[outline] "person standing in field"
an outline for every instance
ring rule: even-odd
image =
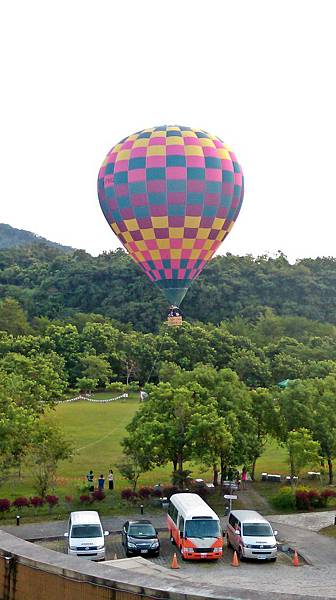
[[[89,491],[92,492],[94,491],[94,475],[93,470],[90,470],[87,474],[87,476],[86,476],[89,488]]]
[[[114,481],[113,470],[111,469],[110,468],[108,476],[108,480],[109,490],[113,490],[114,486]]]
[[[104,487],[105,479],[103,474],[102,473],[98,479],[98,489],[103,491],[104,489]]]

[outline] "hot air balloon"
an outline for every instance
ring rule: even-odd
[[[129,254],[154,284],[162,290],[171,306],[169,321],[175,325],[181,322],[181,314],[178,308],[191,284],[198,276],[233,227],[242,205],[244,186],[242,170],[233,152],[223,141],[202,130],[176,125],[149,128],[129,136],[113,147],[107,155],[100,169],[98,179],[98,193],[100,204],[106,220]]]

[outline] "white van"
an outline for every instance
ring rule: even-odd
[[[230,512],[227,530],[227,544],[236,550],[240,558],[246,558],[275,561],[277,556],[277,543],[275,537],[278,532],[273,530],[269,522],[256,511],[246,510],[235,510]]]
[[[109,535],[109,531],[103,531],[102,525],[97,511],[77,511],[70,514],[68,526],[68,530],[64,535],[68,540],[68,554],[73,555],[87,559],[97,561],[105,559],[105,536]]]

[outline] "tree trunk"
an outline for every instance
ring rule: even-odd
[[[331,457],[328,457],[327,462],[328,460],[328,471],[329,481],[329,485],[332,485],[333,481],[333,467]]]
[[[251,472],[251,480],[254,481],[255,481],[255,469],[258,456],[257,458],[256,455],[253,459],[252,467]]]
[[[291,478],[291,484],[293,480],[293,478],[295,475],[295,473],[294,462],[293,457],[291,453],[289,454],[290,464],[290,468],[291,474],[290,472]]]
[[[213,466],[213,484],[216,488],[218,485],[218,474],[219,474],[217,465],[215,463]]]
[[[173,462],[173,471],[176,472],[177,470],[177,458],[174,458],[172,462]]]

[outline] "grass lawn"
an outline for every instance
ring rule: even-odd
[[[114,472],[116,491],[129,486],[126,481],[122,479],[116,467],[122,455],[120,443],[125,435],[125,429],[139,406],[138,394],[131,394],[129,398],[103,404],[84,401],[59,404],[51,415],[67,436],[72,439],[76,451],[73,459],[60,464],[54,493],[63,499],[65,495],[79,496],[79,487],[85,483],[88,470],[93,469],[96,478],[102,472],[107,480],[108,469],[113,468]],[[256,475],[258,479],[261,472],[265,472],[284,474],[288,473],[285,449],[277,445],[274,441],[270,441],[266,447],[264,453],[257,463]],[[16,473],[12,473],[11,477],[0,488],[0,497],[12,500],[19,496],[31,496],[35,494],[32,477],[28,467],[23,467],[21,477]],[[164,467],[158,468],[142,476],[138,485],[152,485],[156,483],[169,483],[173,465],[169,464]],[[203,471],[201,465],[193,464],[186,464],[186,468],[190,468],[193,477],[201,477],[210,482],[212,475],[211,470]],[[279,486],[275,485],[261,486],[259,492],[267,497],[276,493]],[[113,511],[111,501],[103,503],[110,513],[118,511],[119,501],[115,501],[118,494],[114,494]],[[112,394],[109,392],[98,394],[94,397],[102,399],[110,398]],[[64,514],[66,506],[54,510]],[[48,514],[48,508],[40,509],[40,514]]]

